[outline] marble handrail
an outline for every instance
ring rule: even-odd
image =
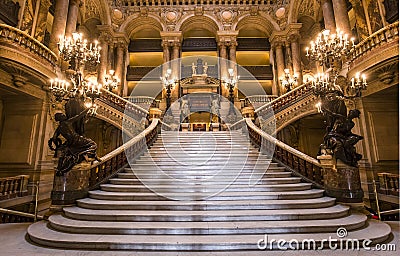
[[[379,47],[384,44],[394,40],[397,38],[398,42],[399,30],[399,21],[395,22],[375,32],[355,46],[355,48],[351,50],[350,55],[350,61],[353,62],[358,58],[365,55],[372,50]]]
[[[11,26],[4,24],[0,24],[0,38],[7,41],[12,44],[17,44],[27,49],[34,54],[48,61],[51,65],[55,67],[57,63],[57,58],[56,54],[49,49],[35,38],[20,30]]]
[[[115,173],[122,168],[128,164],[127,158],[135,157],[140,155],[144,150],[156,140],[157,136],[161,123],[159,119],[153,119],[151,124],[146,129],[136,136],[116,149],[104,156],[100,158],[101,162],[96,162],[86,170],[90,172],[89,183],[89,190],[95,187],[106,180]]]
[[[308,181],[319,187],[323,187],[323,182],[322,167],[318,160],[303,153],[297,150],[282,142],[270,135],[266,133],[259,128],[254,124],[250,118],[245,119],[251,141],[260,148],[261,152],[262,151],[270,149],[274,149],[273,154],[274,159],[289,167],[291,169],[298,174]]]

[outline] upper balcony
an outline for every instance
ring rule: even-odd
[[[33,37],[18,29],[5,24],[0,24],[0,68],[12,76],[11,80],[15,87],[20,87],[29,81],[29,83],[42,86],[46,84],[49,77],[54,77],[57,65],[57,56],[45,46]]]

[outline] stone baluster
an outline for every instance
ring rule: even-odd
[[[65,11],[68,10],[69,4],[69,0],[57,0],[59,1],[55,1],[55,7],[53,23],[52,28],[49,45],[49,49],[58,55],[59,54],[58,50],[58,46],[57,43],[59,42],[59,38],[64,36],[65,34],[65,29],[67,21],[67,18],[68,12]]]

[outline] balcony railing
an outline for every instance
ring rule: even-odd
[[[28,182],[29,176],[27,175],[19,175],[19,176],[0,178],[0,200],[5,200],[28,195]]]
[[[265,0],[241,0],[237,1],[227,0],[124,0],[122,5],[129,6],[172,6],[170,5],[178,6],[193,5],[191,6],[202,5],[265,5],[270,6],[275,5],[275,1]]]
[[[389,195],[399,196],[399,176],[398,174],[388,173],[378,173],[379,185],[378,189],[378,193]]]
[[[354,50],[351,51],[351,56],[350,61],[353,62],[357,59],[365,55],[375,49],[385,45],[391,42],[398,42],[399,38],[399,21],[389,25],[377,31],[362,41],[356,46]]]
[[[0,24],[0,40],[5,41],[10,44],[17,45],[27,50],[33,54],[45,60],[50,63],[55,68],[57,61],[57,56],[50,50],[47,47],[31,36],[20,30],[10,26],[4,24]]]

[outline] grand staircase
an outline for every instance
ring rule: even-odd
[[[334,238],[338,239],[336,232],[339,227],[348,231],[346,238],[365,240],[369,239],[380,243],[390,236],[390,227],[383,223],[369,220],[363,214],[351,212],[348,206],[335,204],[335,199],[324,196],[324,191],[304,182],[270,160],[269,156],[263,155],[249,143],[249,139],[238,131],[205,133],[201,132],[167,132],[163,131],[150,149],[128,168],[101,186],[99,190],[91,191],[88,198],[78,200],[76,206],[65,207],[63,213],[50,216],[49,220],[32,224],[28,230],[29,237],[34,243],[51,247],[83,249],[161,250],[259,250],[258,246],[267,234],[269,240],[314,239],[318,245],[323,239]],[[252,184],[256,178],[260,178],[256,185]],[[276,244],[271,244],[271,248],[276,248]]]

